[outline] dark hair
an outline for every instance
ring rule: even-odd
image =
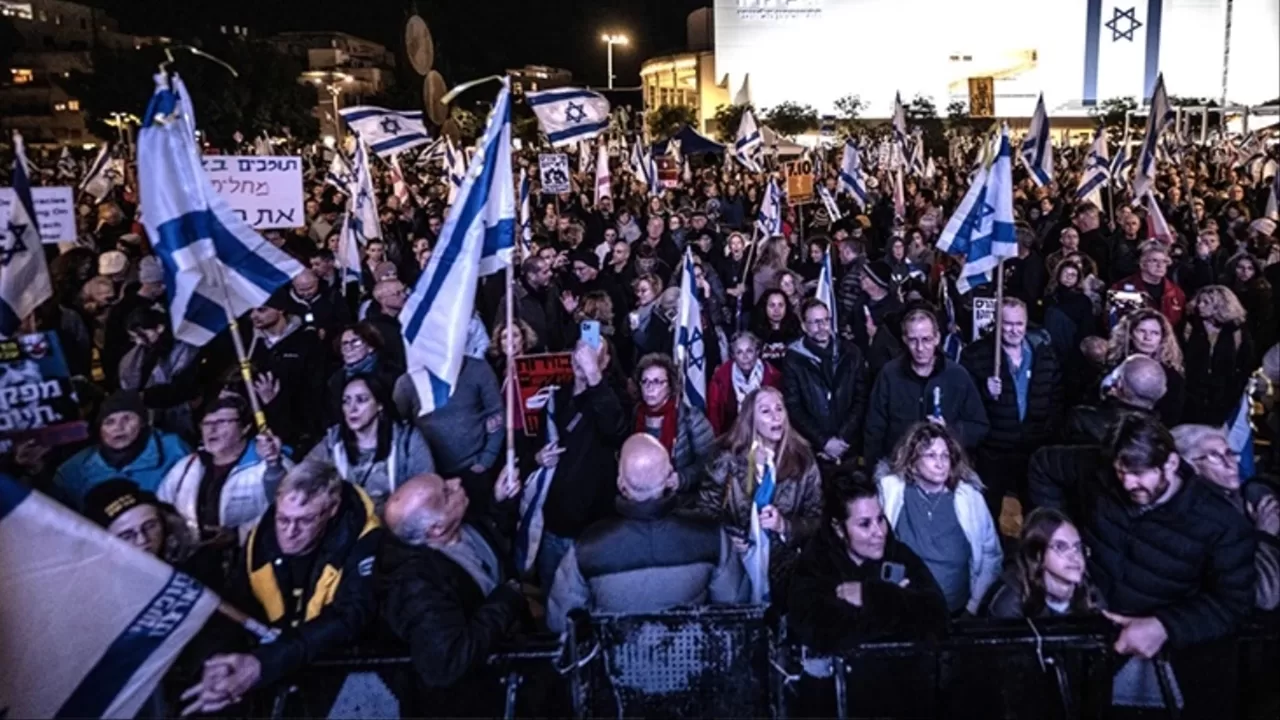
[[[1110,430],[1106,444],[1109,459],[1132,471],[1147,470],[1161,468],[1176,451],[1176,444],[1171,434],[1156,418],[1141,413],[1129,413],[1123,415]]]
[[[769,288],[763,292],[757,302],[751,316],[751,328],[762,340],[771,336],[772,332],[767,315],[767,306],[769,298],[775,295],[782,297],[787,309],[780,324],[780,331],[785,335],[792,338],[800,336],[800,319],[790,308],[790,304],[785,294],[779,288]]]
[[[826,309],[827,309],[829,313],[833,310],[827,306],[827,303],[815,297],[809,297],[802,302],[800,308],[800,316],[803,320],[807,318],[807,313],[812,309],[820,307]]]
[[[380,355],[384,348],[384,343],[381,335],[375,327],[368,320],[344,326],[335,336],[333,341],[335,353],[341,358],[341,344],[343,335],[349,331],[354,334],[369,347],[373,353]]]
[[[326,247],[322,247],[315,250],[311,253],[311,258],[319,258],[328,261],[335,261],[335,253]]]
[[[872,482],[860,471],[841,469],[824,485],[824,514],[827,521],[842,525],[849,519],[849,505],[858,500],[872,498],[879,499],[879,493],[876,484]]]
[[[1073,524],[1065,514],[1053,508],[1042,507],[1031,512],[1024,521],[1015,558],[1016,588],[1021,599],[1024,616],[1029,617],[1037,616],[1044,610],[1046,603],[1046,591],[1044,581],[1044,558],[1053,534],[1062,526]],[[1093,609],[1094,605],[1087,578],[1078,584],[1070,600],[1069,611],[1074,613],[1087,612]]]
[[[387,458],[391,450],[391,441],[394,407],[391,401],[391,390],[377,375],[360,373],[346,379],[342,386],[342,395],[353,382],[363,382],[376,402],[382,406],[382,411],[376,421],[378,426],[378,441],[374,458],[374,462]],[[345,415],[338,423],[339,437],[347,454],[349,462],[354,463],[359,452],[358,446],[354,431],[346,424]]]
[[[143,329],[168,328],[168,313],[151,306],[143,306],[134,309],[128,315],[126,321],[126,329],[131,332]]]
[[[252,428],[253,424],[252,411],[248,402],[241,396],[237,394],[220,396],[207,406],[202,418],[224,409],[236,410],[241,427]]]

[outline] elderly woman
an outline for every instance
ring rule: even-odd
[[[673,466],[680,477],[679,493],[695,493],[700,485],[706,460],[710,457],[714,443],[714,431],[703,412],[680,401],[681,393],[678,384],[678,372],[670,357],[660,354],[650,354],[641,358],[636,369],[636,382],[639,387],[641,400],[637,407],[633,432],[649,434],[659,441],[671,454]]]
[[[1230,289],[1220,285],[1210,285],[1201,289],[1188,305],[1188,316],[1184,322],[1180,336],[1183,347],[1186,384],[1186,397],[1182,417],[1186,422],[1220,426],[1227,422],[1239,406],[1240,398],[1251,373],[1258,364],[1251,334],[1246,324],[1245,310]]]
[[[877,479],[886,514],[898,538],[923,559],[942,589],[950,614],[976,614],[984,597],[1000,574],[1003,556],[997,530],[984,498],[980,481],[970,466],[962,448],[945,427],[931,422],[921,422],[911,427],[897,444],[890,462],[876,469]]]
[[[1134,311],[1122,318],[1112,330],[1107,351],[1107,365],[1111,368],[1117,367],[1126,358],[1134,354],[1144,355],[1159,362],[1165,371],[1167,386],[1166,393],[1157,405],[1156,409],[1165,425],[1172,426],[1179,423],[1183,413],[1186,386],[1183,355],[1172,326],[1160,311],[1152,308],[1143,308]]]
[[[390,386],[404,369],[394,365],[383,351],[383,337],[372,323],[364,321],[345,327],[339,334],[334,342],[343,365],[328,378],[326,392],[325,423],[329,425],[338,422],[342,414],[342,393],[347,381],[358,374],[377,375]]]
[[[1232,449],[1222,429],[1203,425],[1181,425],[1173,429],[1172,433],[1179,456],[1194,468],[1198,477],[1211,484],[1220,491],[1221,495],[1254,525],[1257,544],[1254,559],[1257,581],[1255,601],[1258,608],[1268,612],[1280,606],[1280,504],[1274,491],[1264,483],[1241,476],[1240,455]]]
[[[750,393],[763,386],[767,386],[782,389],[782,376],[780,370],[760,358],[761,340],[750,332],[743,331],[735,335],[730,344],[731,360],[719,366],[715,371],[708,386],[707,408],[708,418],[717,436],[727,432],[736,420],[741,404]]]
[[[816,460],[806,441],[790,425],[781,391],[772,387],[762,387],[746,396],[742,404],[742,411],[729,431],[719,442],[718,452],[708,467],[706,480],[699,494],[697,513],[721,521],[736,536],[744,539],[750,526],[751,507],[767,466],[774,467],[774,488],[766,506],[759,508],[760,529],[770,532],[769,574],[772,596],[778,598],[785,597],[784,588],[794,563],[805,543],[818,530],[822,504],[821,478]],[[736,540],[738,547],[745,550],[745,540]]]

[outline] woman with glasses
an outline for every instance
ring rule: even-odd
[[[395,379],[404,371],[385,358],[382,336],[370,322],[361,322],[345,327],[334,341],[343,365],[329,377],[326,394],[325,421],[326,426],[336,424],[342,417],[342,396],[344,387],[349,379],[360,374],[377,376],[389,386],[393,386]]]
[[[996,527],[983,495],[981,484],[959,444],[943,426],[931,420],[911,426],[896,446],[889,463],[877,467],[876,473],[885,512],[897,537],[923,559],[941,588],[951,615],[976,614],[983,599],[1000,574],[1003,557]]]
[[[678,373],[672,360],[664,354],[652,354],[642,357],[637,365],[636,378],[641,400],[636,411],[634,432],[649,434],[659,441],[671,455],[673,465],[680,478],[679,493],[697,492],[700,484],[703,469],[712,451],[715,436],[711,425],[703,412],[680,401],[680,393],[677,384]]]
[[[992,594],[989,609],[990,616],[1001,618],[1040,617],[1090,613],[1100,606],[1100,596],[1087,579],[1086,566],[1090,551],[1084,544],[1077,529],[1063,513],[1051,508],[1038,508],[1024,520],[1014,567]]]

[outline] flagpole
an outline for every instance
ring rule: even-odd
[[[996,270],[996,293],[994,351],[994,370],[993,377],[1000,378],[1002,348],[1002,316],[1001,307],[1004,290],[1004,258],[1000,256]]]
[[[219,262],[205,263],[206,271],[212,266],[216,280],[223,293],[222,305],[227,317],[230,333],[240,367],[240,373],[245,386],[257,429],[269,433],[264,412],[252,382],[252,368],[242,339],[239,334],[238,320],[232,306],[225,273]]]
[[[504,401],[506,419],[506,470],[508,478],[513,478],[515,471],[515,434],[514,423],[516,399],[517,395],[515,385],[516,379],[514,369],[515,357],[508,341],[499,336],[499,341],[508,344],[502,349],[507,357],[504,382],[506,390]],[[505,280],[507,287],[505,306],[505,316],[506,338],[514,337],[515,332],[514,291],[514,258],[505,265]],[[522,342],[523,347],[523,334],[521,334]]]

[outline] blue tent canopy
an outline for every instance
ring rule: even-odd
[[[654,143],[652,147],[654,153],[658,155],[667,153],[667,146],[670,139],[679,139],[681,143],[681,153],[687,155],[703,153],[710,153],[719,154],[725,152],[725,146],[710,139],[694,130],[691,126],[685,124],[673,137],[661,142]]]

